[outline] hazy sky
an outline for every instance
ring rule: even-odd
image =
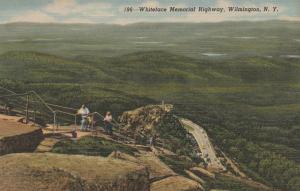
[[[216,22],[232,20],[253,20],[251,21],[275,19],[300,21],[300,0],[214,0],[0,0],[0,23],[15,22],[51,22],[74,23],[107,23],[124,24],[136,22]],[[141,6],[162,7],[168,7],[172,6],[181,7],[191,7],[195,6],[208,7],[222,7],[226,8],[230,6],[261,7],[268,6],[272,7],[275,6],[279,7],[279,12],[273,13],[238,13],[234,14],[226,12],[222,14],[212,13],[205,14],[201,13],[141,13],[136,11],[132,13],[125,13],[123,9],[127,6],[132,6],[136,8]]]

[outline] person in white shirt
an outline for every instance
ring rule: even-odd
[[[81,122],[81,126],[80,130],[82,131],[86,131],[87,129],[88,122],[87,119],[89,115],[89,113],[90,113],[88,108],[84,105],[83,104],[79,110],[78,110],[77,114],[81,115],[82,118]]]
[[[113,128],[112,123],[112,116],[111,112],[108,111],[106,114],[105,118],[104,119],[104,124],[105,130],[108,134],[112,134],[112,126]]]

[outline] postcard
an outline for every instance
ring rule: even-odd
[[[99,0],[0,0],[0,191],[7,191],[164,191],[272,191],[300,191],[300,0]]]

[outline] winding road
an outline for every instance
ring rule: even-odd
[[[182,124],[186,126],[188,126],[193,129],[189,131],[194,137],[196,140],[202,153],[202,156],[207,163],[209,168],[211,168],[221,171],[227,170],[226,169],[222,164],[217,156],[213,146],[212,145],[206,132],[202,127],[196,124],[189,120],[185,119],[181,119]]]

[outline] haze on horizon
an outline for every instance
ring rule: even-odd
[[[29,1],[17,0],[6,1],[0,0],[0,23],[22,22],[45,23],[90,23],[123,24],[142,22],[211,22],[234,21],[253,21],[276,20],[300,21],[300,1],[296,0],[276,0],[278,1],[268,0],[263,1],[255,0],[243,0],[239,1],[233,0],[161,0],[79,0],[27,0]],[[249,7],[262,7],[267,6],[271,7],[276,6],[279,8],[279,12],[273,13],[247,13],[243,12],[234,14],[227,12],[222,14],[212,13],[176,13],[172,14],[160,13],[141,13],[136,11],[132,13],[128,13],[124,12],[124,8],[128,6],[132,6],[136,8],[143,6],[150,7],[168,7],[172,6],[181,7],[191,7],[195,6],[208,7],[226,7],[230,6]]]

